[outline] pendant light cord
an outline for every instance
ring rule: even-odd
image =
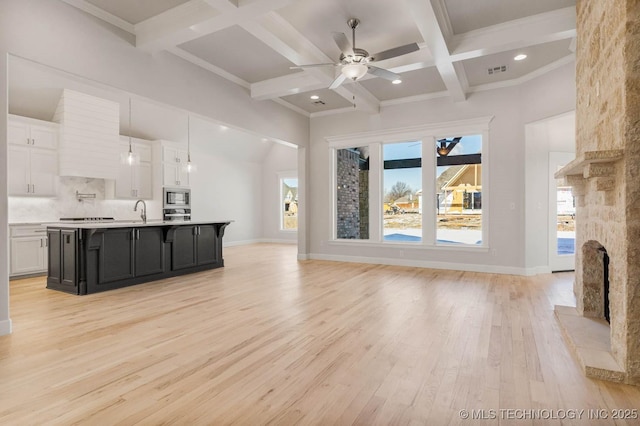
[[[187,159],[189,164],[191,160],[190,159],[190,114],[188,114],[188,159]]]
[[[130,97],[129,99],[129,144],[129,152],[131,155],[132,151],[132,138],[131,134],[132,128],[131,130],[132,123],[131,115],[132,117],[132,107],[131,109],[132,102]]]

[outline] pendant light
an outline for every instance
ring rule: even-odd
[[[139,164],[140,158],[138,154],[132,151],[132,135],[131,137],[132,129],[132,122],[131,118],[132,112],[131,104],[132,104],[131,98],[129,98],[129,112],[128,135],[128,152],[120,157],[123,163],[129,166],[133,166]]]
[[[188,114],[188,124],[187,129],[188,127],[187,149],[188,147],[187,153],[187,157],[186,172],[188,173],[192,173],[196,171],[197,170],[197,166],[196,165],[192,163],[190,155],[190,114]]]

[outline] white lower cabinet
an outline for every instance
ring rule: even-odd
[[[10,276],[14,277],[23,275],[45,273],[47,270],[48,246],[48,242],[46,234],[46,227],[39,225],[10,225]]]

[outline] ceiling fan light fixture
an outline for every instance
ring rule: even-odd
[[[515,62],[516,61],[520,61],[523,60],[527,58],[527,55],[525,54],[519,54],[514,57]]]
[[[354,63],[350,64],[344,65],[341,71],[343,75],[352,80],[357,80],[361,78],[366,74],[368,70],[367,66],[363,64]]]
[[[397,85],[397,84],[401,84],[402,82],[402,80],[400,79],[396,79],[392,81],[392,84]]]
[[[311,94],[310,99],[314,100],[318,100],[320,97],[317,95],[312,95]]]

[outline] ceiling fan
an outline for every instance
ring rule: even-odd
[[[371,65],[371,62],[384,60],[407,54],[416,51],[420,49],[417,43],[412,43],[390,49],[371,55],[366,50],[356,47],[355,36],[355,31],[360,22],[358,18],[352,18],[348,20],[347,24],[352,30],[352,35],[353,43],[350,43],[344,33],[336,32],[332,33],[335,42],[342,52],[339,59],[340,63],[325,63],[304,65],[289,67],[292,69],[301,69],[314,67],[331,66],[341,66],[341,73],[332,83],[329,88],[334,89],[341,85],[346,79],[350,79],[354,81],[358,80],[368,73],[391,81],[400,80],[400,75],[387,70]]]

